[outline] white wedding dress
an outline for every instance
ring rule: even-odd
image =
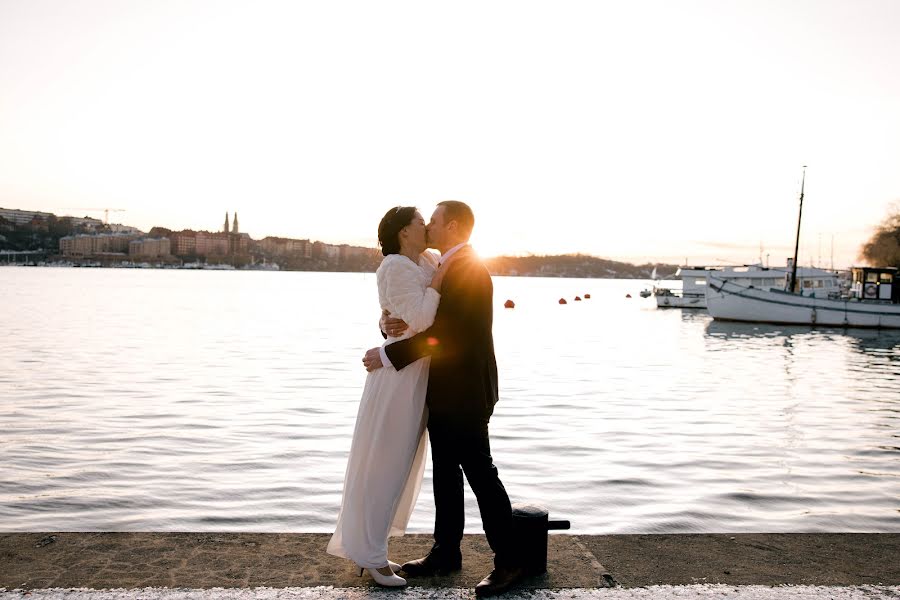
[[[387,566],[387,541],[389,536],[403,535],[416,502],[424,474],[427,444],[425,396],[430,358],[423,358],[398,371],[391,367],[380,368],[368,374],[360,403],[345,476],[342,502],[335,531],[327,547],[327,553],[347,558],[364,568],[379,568]],[[396,254],[386,255],[376,273],[380,305],[394,316],[401,318],[410,326],[403,336],[386,339],[385,344],[409,337],[431,326],[440,300],[439,294],[428,286],[437,266],[437,256],[425,251],[417,264],[404,255]]]

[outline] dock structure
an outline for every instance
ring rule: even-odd
[[[790,533],[778,534],[549,535],[548,573],[528,579],[508,597],[542,597],[579,597],[602,590],[669,589],[685,586],[716,591],[724,586],[736,593],[762,586],[796,591],[800,589],[862,590],[864,597],[900,597],[900,533]],[[347,597],[376,585],[369,577],[356,577],[350,562],[325,554],[329,535],[300,533],[165,533],[42,532],[38,533],[0,533],[0,598],[41,597],[41,591],[116,590],[120,598],[128,590],[143,590],[139,597],[148,597],[148,590],[210,590],[317,589],[320,597]],[[492,567],[491,552],[484,535],[466,535],[463,542],[463,570],[449,576],[412,579],[404,594],[453,597],[453,589],[464,597]],[[432,542],[430,535],[410,535],[390,540],[390,557],[399,563],[426,554]]]

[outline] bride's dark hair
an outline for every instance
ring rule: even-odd
[[[418,208],[410,206],[398,206],[388,210],[379,224],[378,231],[378,238],[381,248],[383,256],[387,256],[391,254],[399,254],[401,250],[399,238],[399,232],[405,227],[411,223]]]

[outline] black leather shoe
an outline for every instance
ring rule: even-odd
[[[461,557],[448,560],[439,556],[434,553],[430,553],[423,558],[407,562],[402,565],[402,571],[411,577],[424,576],[444,575],[461,570]]]
[[[520,567],[497,567],[475,587],[476,596],[481,597],[487,597],[501,594],[507,591],[517,583],[521,581],[526,577],[526,573],[524,569]]]

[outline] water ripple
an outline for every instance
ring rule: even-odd
[[[315,273],[233,273],[5,268],[0,355],[0,530],[330,531],[338,510],[345,466],[365,373],[358,363],[363,350],[380,343],[372,275]],[[495,299],[515,298],[516,310],[495,310],[495,334],[502,397],[491,423],[494,460],[514,501],[540,501],[583,533],[646,533],[750,531],[900,531],[900,426],[900,332],[817,330],[809,328],[717,323],[701,312],[656,310],[650,300],[631,299],[647,282],[517,278],[495,278]],[[429,532],[434,519],[429,468],[410,530]],[[480,531],[477,505],[469,492],[466,507],[467,531]],[[593,299],[560,307],[556,299],[587,292]]]

